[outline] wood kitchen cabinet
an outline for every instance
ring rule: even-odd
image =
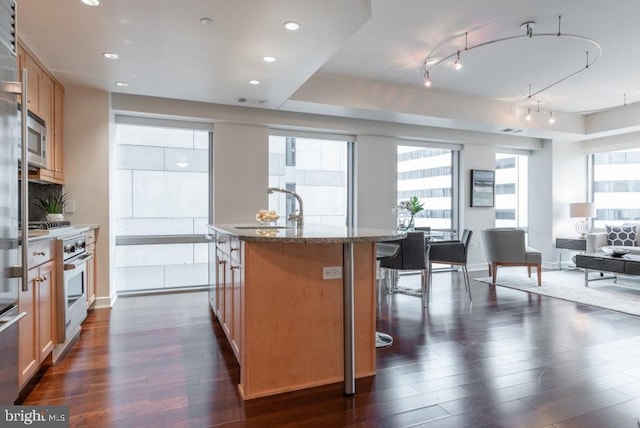
[[[244,281],[243,252],[243,243],[233,236],[222,234],[215,234],[215,243],[209,251],[215,251],[213,275],[215,282],[210,285],[210,301],[211,307],[218,319],[237,359],[240,360],[241,340],[242,331],[241,326],[243,310],[241,291]]]
[[[30,249],[28,280],[28,286],[26,291],[20,289],[18,303],[20,312],[25,312],[26,316],[19,321],[19,383],[20,387],[24,386],[37,371],[41,364],[49,358],[54,347],[55,342],[56,300],[56,284],[53,240],[46,240],[32,245]]]
[[[37,116],[44,120],[47,128],[47,168],[38,168],[35,172],[29,174],[29,178],[37,181],[64,184],[63,161],[62,157],[63,151],[63,110],[64,88],[37,58],[33,52],[26,46],[22,40],[18,39],[17,51],[20,80],[22,76],[21,69],[26,68],[28,73],[27,102],[28,109]]]
[[[84,233],[86,245],[86,253],[92,256],[87,262],[87,306],[91,309],[96,297],[96,230],[92,230]]]

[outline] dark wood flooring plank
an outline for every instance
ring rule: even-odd
[[[81,337],[63,362],[48,369],[23,403],[28,404],[69,404],[72,426],[83,427],[329,427],[395,427],[414,426],[441,427],[596,427],[607,426],[637,428],[640,405],[640,317],[632,316],[472,281],[473,304],[467,299],[461,274],[454,272],[435,272],[432,299],[427,310],[423,309],[418,298],[397,294],[383,297],[377,311],[377,328],[394,336],[394,345],[377,351],[378,375],[357,380],[355,397],[344,397],[341,383],[247,401],[240,399],[237,386],[241,372],[222,330],[208,309],[206,293],[198,292],[120,298],[113,310],[92,311],[84,324]],[[419,286],[417,277],[401,277],[402,285]]]

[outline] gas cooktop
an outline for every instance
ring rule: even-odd
[[[29,222],[28,226],[29,230],[47,230],[61,228],[70,227],[71,225],[70,221],[36,221],[34,222]]]

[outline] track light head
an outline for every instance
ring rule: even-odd
[[[552,115],[552,112],[550,112],[549,115],[549,121],[548,119],[549,124],[554,124],[555,122],[555,120]]]
[[[427,87],[431,87],[432,85],[432,80],[430,79],[429,72],[427,71],[425,76],[424,85]]]
[[[462,68],[462,64],[460,60],[460,51],[458,51],[457,54],[457,58],[455,62],[453,64],[454,69],[459,70]]]
[[[526,114],[525,119],[526,121],[530,121],[532,118],[530,111],[530,108],[528,108],[527,115]]]

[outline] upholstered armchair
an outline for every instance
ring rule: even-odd
[[[526,246],[525,239],[525,234],[523,230],[512,228],[494,228],[482,230],[482,238],[484,245],[486,258],[489,265],[489,274],[492,279],[492,284],[495,285],[497,276],[497,271],[499,266],[526,266],[528,269],[528,274],[531,278],[531,267],[536,267],[537,271],[537,285],[541,286],[541,267],[542,259],[540,251]]]

